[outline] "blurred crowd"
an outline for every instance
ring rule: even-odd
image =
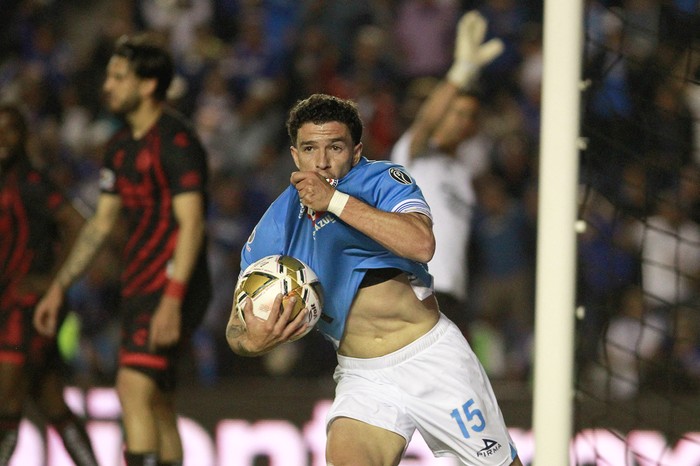
[[[102,147],[119,123],[101,107],[101,81],[116,38],[147,29],[160,34],[174,55],[178,75],[168,95],[171,103],[191,118],[209,152],[211,177],[209,237],[215,296],[205,321],[193,340],[193,371],[203,383],[250,373],[317,375],[331,372],[335,355],[330,345],[314,334],[261,361],[241,361],[226,348],[224,336],[243,243],[271,200],[286,186],[293,167],[284,125],[288,107],[297,100],[318,91],[356,100],[365,123],[364,154],[371,159],[387,159],[397,138],[409,127],[419,106],[452,64],[455,24],[465,11],[478,8],[489,24],[487,37],[500,37],[505,51],[482,71],[478,88],[483,100],[478,133],[465,143],[476,194],[468,262],[468,330],[471,343],[492,377],[528,378],[534,299],[543,7],[540,0],[2,0],[0,27],[0,101],[20,101],[32,120],[32,155],[88,214],[94,207]],[[587,311],[580,321],[579,366],[593,377],[630,365],[628,348],[643,348],[651,357],[670,353],[690,382],[700,379],[697,275],[700,267],[700,91],[697,52],[700,29],[696,1],[612,0],[602,2],[586,1],[585,77],[583,133],[589,144],[582,157],[582,217],[589,226],[580,238],[578,301]],[[71,361],[75,375],[93,383],[107,382],[114,372],[115,313],[120,238],[118,234],[86,278],[71,289],[71,301],[81,327],[81,342]],[[530,338],[511,351],[508,342],[514,332],[515,313],[529,321]],[[482,293],[497,282],[513,293]],[[605,336],[616,330],[614,352]],[[638,387],[631,374],[618,379]],[[495,309],[485,317],[481,309]]]

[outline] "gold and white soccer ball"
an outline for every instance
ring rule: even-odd
[[[294,296],[298,297],[291,315],[292,320],[304,307],[308,308],[308,313],[306,321],[308,324],[306,332],[294,339],[300,338],[305,335],[313,328],[320,318],[323,307],[323,292],[319,279],[313,270],[305,263],[293,257],[285,255],[270,255],[250,264],[239,277],[234,294],[234,306],[241,321],[245,323],[243,311],[247,297],[251,298],[253,305],[253,311],[254,315],[266,321],[272,311],[273,302],[278,294],[283,294],[283,303]]]

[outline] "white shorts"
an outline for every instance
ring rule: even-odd
[[[350,358],[339,355],[334,377],[337,384],[335,399],[327,417],[327,427],[337,417],[349,417],[394,432],[405,438],[408,444],[416,428],[436,456],[455,456],[463,463],[469,465],[509,465],[517,454],[491,386],[483,368],[460,331],[449,319],[442,315],[435,327],[416,341],[397,351],[383,357],[367,359]]]

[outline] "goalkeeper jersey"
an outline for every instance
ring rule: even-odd
[[[343,334],[345,322],[351,305],[358,288],[367,270],[383,268],[396,268],[405,271],[414,283],[426,288],[432,288],[432,279],[426,264],[397,256],[367,236],[344,223],[331,213],[314,211],[302,205],[296,189],[290,185],[270,206],[254,229],[242,250],[241,271],[250,264],[268,255],[281,254],[292,256],[308,264],[318,276],[324,292],[324,310],[316,327],[337,347]],[[433,217],[420,189],[402,166],[386,161],[370,161],[363,157],[342,179],[329,181],[340,191],[348,194],[378,209],[391,212],[418,212]]]

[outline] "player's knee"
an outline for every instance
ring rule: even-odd
[[[132,409],[138,411],[148,409],[150,412],[155,394],[155,385],[151,379],[146,375],[134,369],[126,368],[121,368],[117,377],[116,386],[116,390],[123,409],[131,411]]]
[[[370,466],[398,465],[400,461],[406,445],[406,439],[394,432],[379,428],[350,418],[340,417],[333,420],[329,429],[326,447],[326,462],[335,466],[353,466],[359,464]]]

